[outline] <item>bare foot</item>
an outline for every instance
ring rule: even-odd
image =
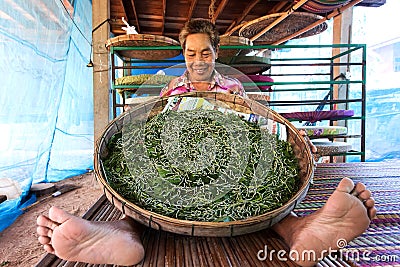
[[[371,219],[376,216],[375,200],[371,197],[371,192],[367,190],[364,184],[358,183],[355,187],[353,182],[347,178],[343,178],[339,184],[322,208],[314,213],[304,217],[297,217],[294,215],[289,215],[279,223],[275,225],[273,229],[279,234],[290,247],[290,255],[299,256],[297,263],[302,266],[313,266],[317,261],[322,259],[321,253],[326,257],[327,251],[338,250],[338,242],[345,240],[347,243],[363,233],[368,227]],[[307,258],[309,250],[315,252],[316,257]],[[301,256],[304,251],[305,257]]]
[[[37,226],[38,239],[46,251],[55,255],[64,260],[98,264],[134,265],[140,262],[144,256],[144,250],[140,238],[140,232],[141,226],[137,224],[131,219],[127,217],[118,221],[108,222],[94,222],[85,220],[79,217],[74,216],[53,206],[49,211],[49,216],[39,216],[37,220],[38,228]]]

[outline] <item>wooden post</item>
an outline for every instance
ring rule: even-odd
[[[109,1],[101,0],[92,0],[92,29],[97,29],[92,32],[93,58],[93,94],[94,116],[94,140],[97,141],[101,134],[110,121],[110,93],[109,70],[109,55],[105,46],[106,41],[109,37],[110,27],[108,22],[104,23],[109,17],[110,4]],[[103,24],[99,28],[99,24]]]
[[[350,44],[352,43],[351,39],[352,29],[353,9],[352,8],[344,10],[342,14],[334,18],[333,34],[333,38],[332,43],[335,44]],[[334,99],[346,99],[346,89],[343,85],[340,91],[337,85],[334,92]],[[334,77],[337,77],[341,73],[346,74],[347,70],[347,66],[340,66],[334,69]],[[350,62],[350,57],[343,57],[336,59],[335,63],[346,63]],[[341,51],[340,48],[333,48],[333,55],[337,55],[345,50]],[[339,109],[344,109],[347,107],[343,106]]]
[[[333,37],[332,44],[351,44],[352,42],[351,38],[352,32],[353,8],[348,8],[342,12],[339,16],[334,17],[333,26]],[[348,85],[341,84],[343,85],[334,85],[333,96],[334,99],[348,99]],[[333,78],[338,77],[341,73],[345,75],[348,71],[347,66],[338,66],[333,68]],[[335,60],[334,63],[348,63],[351,61],[350,56],[344,56]],[[347,126],[347,120],[343,121],[335,121],[333,125],[342,126]],[[340,48],[333,48],[332,55],[336,55],[345,51]],[[337,109],[347,109],[347,104],[337,104]],[[346,161],[345,157],[336,157],[336,162],[344,162]],[[334,140],[344,142],[345,140],[341,138]]]

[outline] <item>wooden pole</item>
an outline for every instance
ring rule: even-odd
[[[233,21],[226,31],[224,35],[230,36],[235,30],[232,29],[237,29],[236,27],[241,24],[243,20],[254,7],[254,6],[260,2],[260,0],[252,0],[246,7],[242,14],[240,15],[241,16],[234,21]],[[243,24],[244,26],[244,23]],[[236,25],[237,24],[239,25]]]
[[[334,17],[333,24],[333,44],[352,44],[352,29],[353,13],[352,9],[347,9],[342,12],[339,16]],[[332,79],[346,73],[349,69],[349,64],[351,61],[351,54],[353,53],[348,53],[347,56],[334,59],[334,63],[347,63],[347,65],[340,65],[333,68],[333,74]],[[337,84],[333,86],[333,99],[348,99],[349,88],[350,89],[349,84]],[[348,127],[348,120],[339,120],[331,122],[334,126],[341,126]],[[332,48],[332,56],[338,55],[342,52],[349,49],[341,48]],[[348,103],[340,103],[330,109],[348,109]],[[346,156],[337,156],[331,158],[336,162],[346,162]],[[346,138],[338,138],[334,141],[347,142]],[[361,119],[361,124],[363,121]]]
[[[109,1],[97,0],[92,0],[92,26],[94,30],[92,33],[93,57],[93,91],[94,135],[94,140],[97,141],[101,134],[108,124],[110,119],[110,100],[109,65],[109,54],[106,49],[105,44],[109,37],[109,23],[102,23],[109,18],[110,5]],[[101,26],[97,28],[99,24],[103,24]]]

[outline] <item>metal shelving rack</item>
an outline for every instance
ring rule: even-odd
[[[270,92],[271,100],[268,106],[279,112],[283,109],[295,110],[320,106],[322,102],[327,110],[342,109],[355,109],[355,116],[337,121],[330,120],[328,125],[343,125],[347,126],[352,122],[356,122],[356,132],[350,131],[346,136],[333,136],[331,140],[337,139],[347,142],[351,139],[360,141],[356,144],[357,150],[334,156],[358,156],[360,161],[365,161],[365,145],[366,87],[366,46],[362,44],[335,44],[331,45],[259,45],[251,47],[253,51],[271,50],[270,67],[262,73],[273,78],[275,82],[260,82],[256,85],[270,85],[274,89]],[[185,62],[181,60],[139,60],[122,58],[118,55],[118,51],[132,49],[141,50],[182,49],[178,46],[148,47],[125,47],[111,46],[110,50],[111,60],[111,78],[112,108],[114,117],[118,115],[117,109],[123,107],[125,103],[125,97],[121,96],[121,101],[117,100],[117,90],[122,88],[134,91],[138,89],[138,85],[114,85],[117,71],[123,70],[124,76],[129,75],[136,70],[151,69],[164,69]],[[220,49],[248,49],[248,46],[221,46]],[[161,88],[148,87],[149,94],[157,94]],[[291,51],[301,51],[302,57],[292,57]],[[338,75],[345,77],[350,73],[352,77],[336,80]],[[287,99],[285,95],[292,94],[295,99]],[[117,64],[116,56],[121,59],[122,64]],[[330,96],[324,102],[322,94]],[[295,94],[301,94],[302,98],[296,98]],[[325,54],[320,51],[327,50]],[[244,83],[245,88],[249,85]]]

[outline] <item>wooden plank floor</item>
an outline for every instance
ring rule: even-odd
[[[370,252],[370,255],[386,256],[386,261],[379,261],[368,259],[350,259],[346,257],[344,261],[342,254],[324,258],[317,266],[400,266],[400,168],[389,164],[367,163],[346,163],[344,164],[319,164],[316,170],[314,178],[314,184],[310,189],[305,199],[296,208],[296,212],[301,216],[309,214],[322,206],[334,189],[337,183],[342,177],[346,176],[356,181],[363,181],[373,191],[378,209],[378,218],[372,221],[370,227],[367,232],[349,244],[342,251],[361,250]],[[143,236],[143,241],[146,251],[145,259],[138,266],[222,266],[297,266],[292,261],[279,261],[276,252],[271,259],[259,259],[256,255],[263,256],[259,251],[265,249],[278,251],[287,248],[276,234],[268,229],[247,235],[223,238],[201,237],[190,237],[166,232],[147,229]],[[90,220],[104,221],[117,220],[122,215],[103,195],[83,217]],[[51,254],[46,254],[36,266],[40,267],[49,266],[113,266],[111,265],[96,265],[64,261]]]

